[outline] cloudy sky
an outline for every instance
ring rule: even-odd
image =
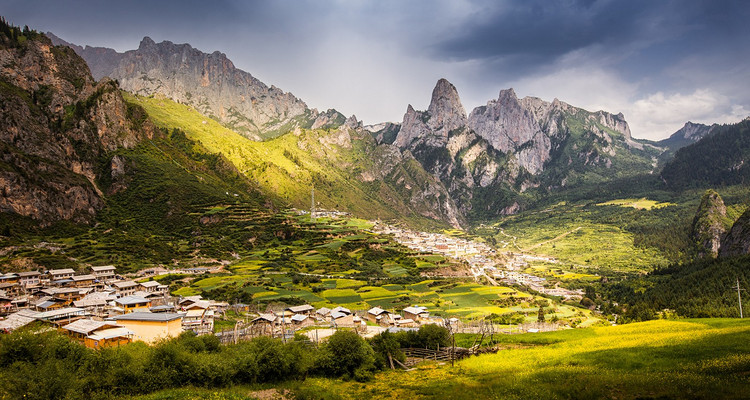
[[[260,1],[225,0],[203,1],[66,1],[2,0],[0,11],[11,23],[53,33],[75,44],[112,47],[119,51],[137,48],[142,37],[190,44],[205,52],[222,51],[239,67],[267,83],[293,93],[317,109],[335,108],[347,115],[355,114],[366,123],[401,120],[408,104],[426,110],[435,81],[444,76],[456,86],[467,111],[486,103],[504,88],[513,87],[519,96],[535,96],[550,101],[555,98],[580,107],[624,114],[635,137],[661,140],[688,122],[730,123],[750,115],[750,1],[587,0],[449,1],[358,0]]]

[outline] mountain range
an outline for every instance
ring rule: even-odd
[[[512,88],[500,90],[498,97],[467,113],[455,86],[443,78],[436,83],[428,109],[421,112],[408,105],[401,123],[385,123],[365,127],[353,116],[347,118],[333,109],[318,113],[292,94],[267,85],[233,65],[222,52],[204,53],[187,44],[157,43],[145,36],[137,49],[120,53],[112,49],[72,45],[49,33],[34,44],[34,53],[5,55],[25,65],[48,65],[51,54],[65,55],[72,67],[50,67],[56,71],[66,71],[65,79],[55,81],[28,67],[21,76],[6,69],[4,79],[15,98],[17,118],[5,118],[3,146],[14,143],[8,154],[34,155],[60,163],[70,178],[65,187],[47,189],[52,203],[71,196],[65,206],[46,207],[30,184],[20,177],[41,175],[29,171],[6,178],[9,187],[26,188],[4,195],[3,208],[47,222],[65,218],[88,223],[105,202],[97,183],[102,177],[102,162],[118,172],[123,161],[105,156],[118,148],[132,148],[145,137],[152,138],[157,130],[150,119],[134,115],[144,111],[132,103],[138,98],[170,100],[190,107],[205,117],[240,135],[221,146],[212,147],[189,127],[183,126],[189,138],[207,146],[246,178],[264,197],[298,207],[307,207],[312,186],[324,206],[351,211],[366,217],[416,218],[459,227],[525,210],[551,193],[658,174],[665,155],[718,129],[689,123],[669,139],[658,143],[632,138],[625,116],[601,111],[591,112],[554,99],[551,103],[535,97],[518,98]],[[37,144],[45,141],[41,138],[57,135],[61,138],[39,146],[18,142],[19,125],[39,126]],[[6,157],[7,170],[17,170],[23,161]],[[137,96],[126,102],[118,88]],[[74,89],[61,84],[56,81],[73,82]],[[48,180],[39,180],[37,187],[49,185]],[[242,148],[254,149],[239,157]]]

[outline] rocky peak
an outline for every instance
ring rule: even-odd
[[[681,129],[675,132],[672,136],[683,138],[695,142],[708,135],[715,126],[704,125],[706,124],[694,123],[688,121]]]
[[[141,40],[141,41],[138,49],[141,50],[145,49],[149,47],[155,46],[156,44],[150,37],[146,36]]]
[[[432,147],[441,147],[447,144],[450,132],[463,127],[467,125],[466,112],[462,105],[456,87],[445,79],[439,79],[433,91],[430,104],[427,112],[417,111],[409,104],[401,127],[394,143],[399,147],[412,149],[419,144],[425,144]]]
[[[102,194],[96,183],[101,173],[101,161],[111,151],[121,147],[133,147],[146,135],[154,133],[149,127],[149,133],[145,133],[145,121],[137,129],[128,117],[129,113],[116,82],[104,79],[96,83],[91,76],[85,62],[71,48],[52,45],[52,41],[41,35],[23,43],[19,48],[0,48],[0,58],[14,67],[0,70],[0,77],[10,89],[2,98],[2,115],[6,118],[0,118],[0,162],[11,167],[0,172],[0,184],[4,189],[0,201],[0,210],[34,218],[44,225],[63,219],[89,223],[103,205]]]
[[[449,131],[465,126],[467,122],[466,112],[459,98],[458,92],[453,84],[443,78],[438,81],[432,93],[431,101],[428,110],[430,118],[428,124],[442,136],[448,136]]]
[[[693,237],[699,247],[699,256],[707,256],[715,258],[718,254],[722,238],[726,230],[726,207],[720,195],[715,190],[707,190],[702,197],[700,204],[693,222],[692,231]]]
[[[632,141],[631,132],[627,123],[622,113],[614,114],[609,113],[604,111],[598,111],[594,114],[598,117],[598,122],[603,125],[613,130],[621,133],[625,137],[626,141]]]
[[[544,162],[548,159],[551,146],[549,139],[543,132],[533,113],[527,110],[518,99],[513,89],[506,89],[499,92],[498,99],[489,101],[486,106],[478,107],[473,110],[469,117],[468,125],[476,134],[485,139],[495,148],[505,153],[516,153],[517,164],[533,174],[541,172]]]

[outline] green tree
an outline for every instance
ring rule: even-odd
[[[545,320],[545,315],[544,308],[540,306],[538,312],[538,322],[544,322]]]
[[[373,350],[359,335],[352,331],[339,330],[330,337],[328,341],[322,348],[317,363],[318,369],[327,376],[342,376],[352,378],[356,377],[360,380],[366,379],[368,375],[375,367],[375,359]]]
[[[405,362],[405,356],[400,348],[400,344],[396,337],[391,332],[385,331],[378,335],[377,335],[371,339],[370,344],[374,351],[376,366],[380,369],[385,369],[390,367],[391,363],[389,359],[389,354],[392,359],[402,362]]]
[[[427,325],[423,325],[419,330],[417,334],[420,345],[426,348],[436,350],[443,347],[448,347],[450,344],[450,332],[445,327],[431,324]]]

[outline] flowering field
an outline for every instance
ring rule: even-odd
[[[378,374],[372,382],[361,383],[324,379],[308,379],[303,386],[312,391],[335,393],[346,399],[376,398],[395,399],[445,398],[462,399],[507,398],[511,399],[568,398],[746,398],[750,384],[750,322],[731,319],[705,319],[707,320],[655,321],[620,326],[571,330],[547,333],[518,335],[510,339],[533,347],[504,350],[496,354],[473,357],[460,362],[453,368],[446,365],[424,365],[413,371],[390,371]]]

